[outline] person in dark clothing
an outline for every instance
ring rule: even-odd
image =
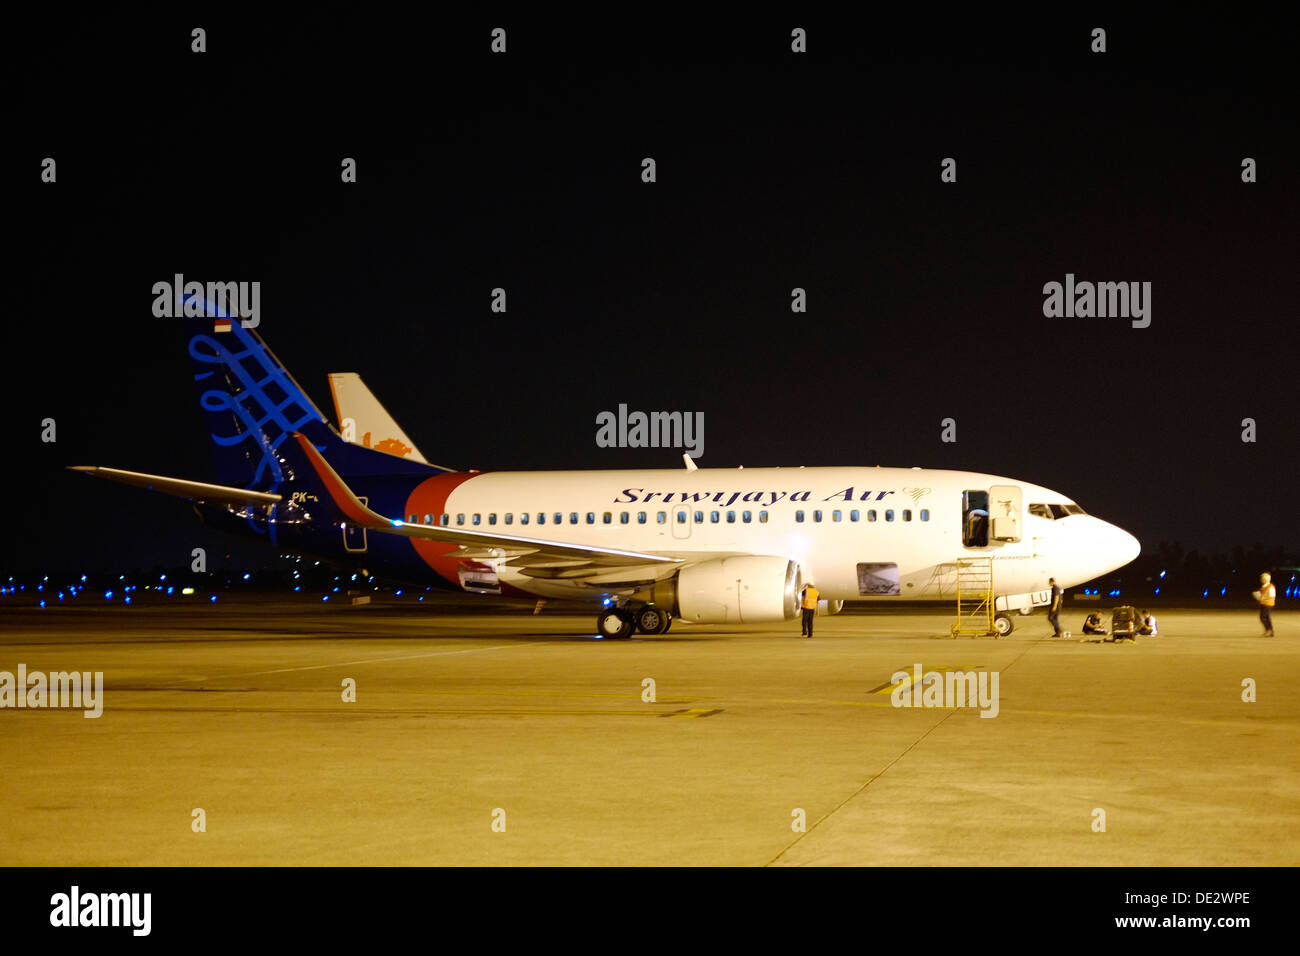
[[[1062,634],[1059,624],[1059,615],[1063,605],[1063,591],[1056,583],[1054,578],[1049,578],[1049,584],[1051,588],[1051,600],[1049,606],[1048,619],[1053,627],[1054,632],[1053,637],[1060,638]]]
[[[1082,627],[1082,633],[1089,635],[1105,635],[1107,631],[1098,612],[1092,612],[1087,617]]]

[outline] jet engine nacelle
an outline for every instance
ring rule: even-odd
[[[798,563],[780,556],[739,556],[713,560],[683,569],[675,579],[675,603],[679,618],[698,623],[754,623],[792,620],[798,615],[801,574]]]
[[[818,614],[831,615],[839,613],[843,608],[844,604],[844,600],[835,600],[819,599],[817,610]]]

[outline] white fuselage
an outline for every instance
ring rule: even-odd
[[[774,555],[794,559],[827,600],[863,600],[878,597],[919,600],[952,600],[955,584],[955,563],[958,558],[991,557],[996,594],[1005,595],[1041,591],[1053,576],[1063,589],[1093,579],[1131,561],[1139,552],[1138,540],[1119,528],[1084,513],[1065,495],[1033,484],[985,474],[940,470],[869,467],[766,468],[479,473],[450,492],[439,515],[420,514],[413,496],[405,520],[476,530],[700,560],[719,555]],[[502,582],[538,596],[599,598],[603,581],[616,582],[618,573],[572,581],[526,577],[503,562],[496,567]],[[864,585],[863,565],[897,579],[896,594]],[[964,541],[983,510],[988,543]],[[989,493],[981,508],[980,492]]]

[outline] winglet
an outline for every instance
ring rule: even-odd
[[[292,436],[304,452],[313,470],[336,507],[346,519],[358,525],[373,528],[387,526],[388,522],[361,502],[310,441],[301,432],[294,432]]]

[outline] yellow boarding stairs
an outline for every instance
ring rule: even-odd
[[[957,558],[956,563],[957,620],[951,629],[953,639],[962,635],[969,636],[999,636],[994,624],[994,603],[992,559],[987,557]]]

